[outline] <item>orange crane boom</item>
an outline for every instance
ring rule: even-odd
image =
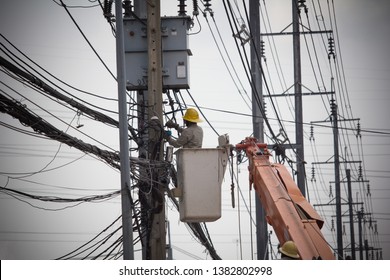
[[[318,259],[330,260],[335,259],[334,255],[329,245],[322,234],[321,229],[324,223],[322,219],[309,202],[305,198],[284,165],[275,163],[271,163],[269,159],[270,154],[265,143],[258,143],[256,138],[248,137],[239,144],[235,145],[237,150],[244,150],[248,156],[249,162],[250,185],[253,185],[257,195],[261,202],[265,212],[267,222],[272,226],[281,245],[288,240],[294,241],[298,249],[300,257],[305,260]]]

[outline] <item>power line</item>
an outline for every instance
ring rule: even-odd
[[[73,22],[79,31],[90,47],[106,69],[114,79],[115,81],[116,79],[116,77],[111,71],[103,60],[97,52],[81,29],[80,27],[70,12],[67,7],[63,2],[62,0],[60,0],[60,1],[62,5]]]
[[[71,147],[75,147],[85,152],[94,154],[104,159],[107,163],[116,167],[119,160],[119,156],[115,153],[103,150],[93,145],[87,144],[81,140],[73,137],[59,130],[52,125],[45,121],[41,118],[32,113],[24,106],[20,102],[8,98],[4,95],[0,93],[0,110],[2,113],[6,113],[18,119],[21,123],[34,129],[35,132],[44,134],[49,138],[66,144]]]
[[[30,62],[32,63],[47,74],[56,80],[73,89],[85,94],[101,99],[110,101],[114,101],[117,102],[118,100],[113,98],[103,97],[105,96],[95,94],[84,90],[79,89],[67,83],[55,76],[45,69],[38,64],[30,58],[18,48],[11,42],[2,34],[0,34],[1,37],[24,57]],[[0,44],[11,53],[3,44]],[[76,98],[78,97],[74,96],[72,97]]]
[[[36,77],[28,73],[23,71],[11,63],[0,56],[0,65],[1,65],[42,89],[48,94],[55,98],[63,101],[75,108],[101,122],[110,124],[116,127],[119,127],[119,122],[106,115],[95,110],[91,109],[84,105],[78,102],[71,98],[67,97],[51,87]],[[137,144],[137,135],[135,129],[130,126],[128,126],[130,132]]]

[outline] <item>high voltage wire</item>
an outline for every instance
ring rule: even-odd
[[[7,194],[13,194],[24,197],[41,201],[46,202],[72,203],[79,202],[92,202],[104,200],[104,201],[111,198],[118,196],[120,193],[120,191],[114,191],[110,193],[103,195],[96,195],[86,196],[79,198],[65,198],[53,196],[40,196],[31,194],[17,190],[4,187],[0,187],[0,191]]]
[[[247,54],[245,50],[244,46],[242,46],[242,53],[240,50],[237,40],[234,40],[243,66],[249,83],[252,89],[256,93],[252,96],[254,97],[263,119],[272,137],[271,136],[272,141],[277,145],[279,141],[270,124],[263,105],[262,100],[260,100],[258,92],[259,89],[256,89],[252,81],[252,76],[249,70],[250,70]],[[231,19],[234,18],[233,11],[229,1],[225,2],[227,1],[224,0],[223,3],[225,10],[233,36],[236,34],[239,34],[240,31],[236,22]],[[259,57],[257,53],[257,59],[258,65],[262,68]],[[269,90],[266,79],[264,81],[267,89],[269,93]],[[229,11],[230,13],[231,16],[229,16]],[[245,56],[245,61],[243,60]],[[264,71],[261,69],[262,73]]]
[[[96,50],[83,32],[78,24],[70,12],[67,7],[63,2],[62,0],[59,0],[67,13],[79,31],[80,33],[86,41],[95,54],[113,78],[115,80],[117,80],[115,75],[114,75],[106,64],[97,52]]]
[[[119,122],[104,114],[90,108],[62,94],[39,79],[31,74],[23,71],[2,57],[0,55],[0,64],[4,67],[18,75],[44,91],[51,96],[59,100],[61,100],[67,103],[71,106],[92,117],[92,118],[111,125],[117,127],[119,126]],[[138,143],[137,139],[137,135],[135,129],[130,126],[128,126],[130,132],[137,143]]]
[[[270,47],[271,53],[277,74],[280,85],[283,90],[283,92],[287,92],[290,90],[289,89],[286,83],[286,79],[285,78],[283,69],[281,65],[279,53],[273,36],[267,36],[267,40],[268,40]],[[262,16],[262,17],[265,29],[266,32],[271,33],[273,29],[272,28],[269,17],[268,10],[265,0],[263,0],[263,9],[261,8],[262,7],[260,4],[260,9],[261,15],[263,15],[263,10],[264,10],[266,17]],[[294,120],[295,116],[293,112],[295,106],[291,100],[291,98],[287,97],[289,112]],[[265,62],[267,69],[268,71],[268,63]],[[272,87],[272,81],[270,78],[270,83]]]
[[[39,65],[25,54],[11,42],[2,34],[0,34],[1,39],[2,38],[11,46],[30,62],[32,63],[47,74],[56,80],[73,89],[85,94],[101,99],[110,101],[114,101],[116,102],[119,100],[112,98],[108,98],[101,95],[95,94],[75,87],[67,83],[55,76],[51,73]],[[9,53],[13,53],[7,49],[3,44],[1,44],[4,48],[8,50]],[[74,96],[73,97],[77,99],[77,98],[78,97]],[[116,112],[112,112],[116,114],[118,113]]]
[[[315,52],[317,60],[318,63],[318,60],[317,53]],[[341,128],[344,129],[350,129],[348,128]],[[322,73],[321,76],[322,78]],[[381,133],[380,131],[379,133]],[[320,73],[321,73],[321,72],[320,71]],[[321,126],[321,125],[320,124],[320,126]],[[352,128],[352,130],[353,130],[353,129]]]
[[[234,78],[232,73],[224,57],[213,32],[207,17],[207,13],[205,11],[204,16],[205,18],[214,41],[217,47],[219,53],[230,76],[237,90],[245,103],[250,110],[252,108],[251,107],[248,102],[245,98],[242,92],[243,91],[247,98],[251,101],[249,96],[244,87],[240,79],[233,63],[230,56],[225,44],[223,40],[219,29],[214,17],[214,13],[213,12],[209,12],[217,31],[220,40],[222,44],[224,50],[226,54],[231,67],[234,73],[236,78]],[[239,87],[236,81],[236,79],[237,79],[242,89],[242,90]]]
[[[366,130],[363,132],[371,133],[375,133],[387,135],[390,135],[390,134],[387,133],[382,131],[374,131]],[[356,128],[342,127],[341,129],[342,131],[349,130],[358,131],[358,129]],[[317,53],[314,47],[314,50],[316,58],[317,63],[318,65],[318,58]],[[320,126],[325,127],[327,126],[321,125],[317,125]],[[321,71],[320,69],[321,78],[322,76]],[[345,106],[348,108],[350,108],[350,106]],[[345,81],[345,75],[344,77],[344,83]],[[345,137],[348,139],[349,139],[348,137],[344,136]],[[360,131],[360,129],[358,133],[362,132]],[[308,20],[309,24],[311,23]],[[314,42],[313,41],[313,46],[314,46]],[[226,11],[226,7],[225,5],[225,9]],[[307,43],[306,46],[308,47]],[[344,92],[342,91],[341,91],[342,93]],[[333,0],[332,3],[333,5]],[[312,65],[313,67],[313,62]],[[337,71],[336,73],[338,73]],[[345,96],[344,94],[343,96]],[[228,3],[229,5],[229,2]],[[328,3],[329,5],[329,2]],[[310,52],[309,53],[310,55]],[[311,58],[310,59],[311,61]],[[314,71],[314,68],[313,69]],[[315,72],[314,73],[315,75]]]
[[[254,117],[263,118],[261,117],[252,115],[252,114],[238,112],[230,110],[219,109],[215,108],[207,107],[199,105],[199,108],[212,111],[219,112],[224,114],[228,114],[253,118]],[[361,132],[372,134],[377,134],[386,136],[390,136],[390,132],[386,132],[385,130],[375,129],[360,129]],[[327,128],[332,129],[332,126],[323,124],[315,123],[303,122],[303,125],[316,127]],[[356,132],[358,130],[354,128],[343,127],[339,127],[340,130],[343,130]],[[296,121],[292,120],[289,120],[281,119],[281,122],[296,124]],[[269,120],[278,120],[275,118],[270,118],[268,117]],[[197,106],[195,105],[187,104],[190,106]]]

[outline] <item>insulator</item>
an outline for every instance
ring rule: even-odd
[[[313,125],[311,125],[310,130],[310,135],[309,140],[312,141],[313,140],[314,141],[315,140],[314,135],[314,129]]]
[[[332,219],[331,222],[331,231],[335,231],[334,223],[334,219]]]
[[[198,4],[198,0],[193,0],[193,14],[194,16],[198,16],[199,15]]]
[[[370,216],[369,221],[369,228],[373,228],[372,222],[372,218]]]
[[[187,14],[186,7],[186,3],[185,5],[186,0],[179,0],[179,6],[178,4],[179,9],[178,14],[180,16],[186,16]]]
[[[332,58],[331,57],[335,58],[335,51],[334,44],[334,40],[332,36],[330,36],[328,40],[328,59]]]
[[[308,13],[308,9],[305,3],[307,1],[305,0],[298,0],[298,9],[300,10],[302,8],[304,9],[305,13]]]
[[[371,196],[370,188],[370,184],[368,182],[367,187],[367,196]]]
[[[106,21],[110,21],[113,16],[112,12],[112,8],[113,0],[105,0],[103,4],[103,11],[104,17],[108,20]]]
[[[205,10],[203,11],[207,12],[207,11],[211,12],[211,2],[210,4],[211,0],[204,0],[204,4]]]
[[[260,42],[260,51],[261,57],[265,57],[265,43],[262,39]]]
[[[124,1],[123,2],[123,7],[125,12],[124,13],[124,17],[130,17],[133,11],[133,6],[131,1],[130,0],[126,0]],[[114,1],[109,1],[112,2]]]
[[[346,229],[344,223],[343,226],[342,235],[346,235]]]
[[[358,180],[363,180],[363,174],[362,167],[363,166],[359,165],[358,172]]]
[[[329,188],[329,198],[332,198],[333,196],[332,185],[330,185]]]
[[[308,9],[305,3],[307,1],[305,0],[298,0],[298,8],[297,6],[299,15],[300,13],[302,8],[304,9],[305,13],[308,13]]]
[[[337,114],[337,105],[334,99],[331,99],[330,103],[330,107],[332,116],[338,115]]]
[[[316,182],[315,173],[315,169],[316,168],[312,167],[311,172],[312,176],[311,181],[314,182],[312,181]]]
[[[306,6],[305,2],[307,1],[305,0],[298,0],[298,8],[301,8]]]
[[[377,234],[378,234],[377,228],[377,224],[375,222],[374,227],[374,233]]]
[[[361,126],[359,121],[357,125],[356,137],[361,137]]]

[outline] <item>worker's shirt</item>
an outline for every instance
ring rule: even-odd
[[[181,131],[181,134],[177,140],[174,139],[170,137],[168,140],[169,144],[177,148],[183,147],[184,148],[200,148],[202,147],[203,135],[203,131],[201,127],[196,124],[188,127]]]

